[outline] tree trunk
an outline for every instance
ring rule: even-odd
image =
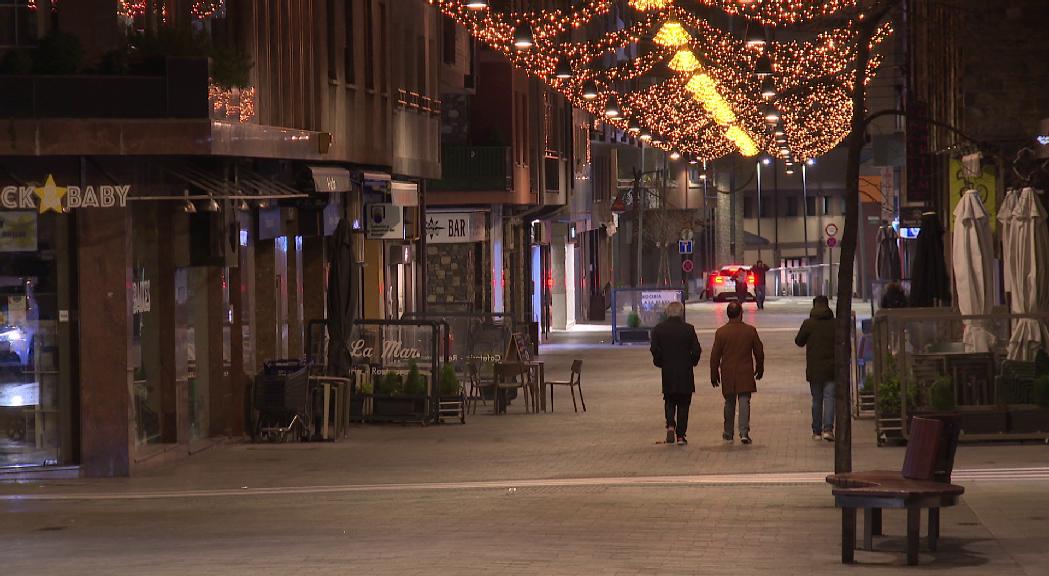
[[[837,291],[836,320],[837,324],[835,390],[835,473],[851,472],[852,468],[851,415],[851,336],[855,329],[852,319],[852,299],[854,284],[854,269],[858,232],[862,223],[858,221],[861,153],[865,143],[865,88],[870,51],[869,44],[880,22],[881,17],[859,20],[852,106],[851,132],[847,140],[846,203],[845,221],[841,244]]]

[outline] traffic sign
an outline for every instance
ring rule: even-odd
[[[682,261],[682,271],[686,273],[691,273],[694,269],[694,261],[686,259]]]
[[[678,240],[679,250],[679,254],[684,255],[689,255],[693,253],[693,240]]]
[[[622,194],[619,194],[612,203],[610,207],[611,212],[618,214],[623,214],[626,210],[626,206]]]
[[[837,225],[833,223],[828,223],[825,228],[825,232],[828,237],[834,237],[838,234],[839,229]]]
[[[832,236],[828,238],[827,239],[826,243],[828,247],[832,248],[836,247],[836,246],[838,242],[836,238]]]

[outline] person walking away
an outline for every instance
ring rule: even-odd
[[[679,302],[673,302],[666,307],[667,319],[661,322],[653,329],[650,349],[653,359],[653,364],[661,369],[662,387],[665,408],[666,444],[672,444],[676,441],[679,445],[687,444],[686,437],[690,404],[695,388],[693,368],[699,363],[702,351],[694,327],[684,321],[684,306]]]
[[[760,258],[751,269],[755,279],[755,297],[758,310],[764,309],[764,304],[766,296],[766,275],[770,268]]]
[[[836,332],[834,316],[827,297],[822,295],[814,298],[810,317],[803,322],[795,339],[796,346],[806,348],[806,378],[809,382],[811,397],[811,427],[814,440],[824,439],[833,442],[835,390],[835,336]]]
[[[729,321],[716,331],[714,343],[710,358],[711,384],[715,389],[720,386],[725,400],[723,441],[732,442],[736,409],[738,404],[739,418],[739,434],[742,444],[751,444],[750,419],[751,397],[756,391],[756,382],[762,379],[764,370],[764,356],[763,345],[756,328],[742,321],[742,307],[740,303],[734,302],[728,305],[727,312]]]
[[[737,300],[741,305],[745,302],[748,295],[747,270],[742,267],[738,269],[735,279],[735,288]]]

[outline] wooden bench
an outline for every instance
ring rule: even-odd
[[[873,535],[881,535],[881,509],[907,509],[907,565],[916,565],[918,561],[921,509],[928,509],[928,545],[930,551],[936,551],[939,537],[939,513],[941,508],[955,505],[964,491],[964,487],[950,483],[950,479],[960,430],[957,421],[914,418],[911,424],[911,431],[902,471],[868,471],[830,475],[825,480],[834,487],[835,506],[842,509],[842,563],[853,563],[856,543],[856,510],[862,508],[864,512],[864,549],[873,550]]]

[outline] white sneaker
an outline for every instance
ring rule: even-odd
[[[818,433],[814,433],[812,436],[812,439],[816,441],[818,441],[822,440],[822,435]]]
[[[829,431],[825,431],[822,435],[822,438],[827,441],[832,442],[834,441],[834,436],[833,432]]]

